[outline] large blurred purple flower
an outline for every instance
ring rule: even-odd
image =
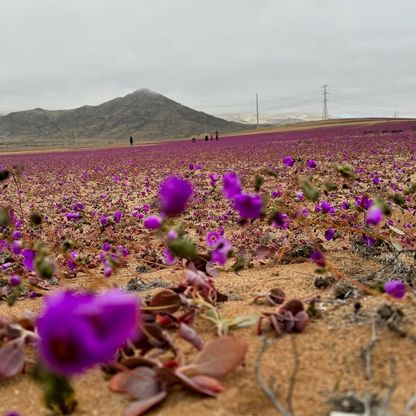
[[[238,211],[241,218],[246,219],[250,218],[255,219],[261,217],[262,205],[262,200],[260,196],[256,194],[250,194],[242,193],[235,196],[234,199],[234,208]]]
[[[163,181],[160,187],[160,200],[162,211],[167,215],[173,215],[182,213],[185,209],[187,203],[193,192],[191,183],[186,180],[180,178],[175,176],[170,176]]]
[[[123,293],[117,290],[113,290],[100,295],[88,294],[77,294],[70,292],[59,292],[47,298],[43,312],[37,323],[37,327],[40,338],[39,351],[43,361],[53,371],[66,375],[71,375],[80,373],[96,364],[109,362],[115,354],[118,348],[122,347],[129,338],[137,335],[137,324],[139,316],[139,302],[137,298]]]
[[[239,176],[235,173],[225,173],[223,176],[223,192],[224,196],[228,199],[230,199],[237,195],[241,194],[241,182]]]

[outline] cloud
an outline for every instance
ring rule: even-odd
[[[286,102],[303,111],[321,112],[320,85],[330,83],[330,113],[390,115],[396,110],[402,115],[416,115],[411,92],[416,88],[415,67],[416,27],[414,23],[416,4],[413,0],[394,2],[383,0],[272,0],[212,0],[208,2],[185,0],[74,0],[67,2],[52,0],[4,0],[0,20],[0,112],[39,107],[52,109],[73,107],[85,104],[96,104],[143,87],[152,89],[190,106],[216,114],[228,112],[254,110],[254,94],[259,92],[261,108],[280,111]],[[280,97],[293,97],[310,93],[310,98],[279,101]]]

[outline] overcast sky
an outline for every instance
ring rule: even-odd
[[[99,0],[0,0],[0,113],[39,107],[50,109],[72,108],[85,104],[96,104],[141,88],[149,88],[191,107],[215,114],[255,112],[255,93],[259,94],[260,112],[279,113],[307,113],[320,114],[322,110],[321,85],[329,84],[329,115],[383,115],[416,116],[416,0]]]

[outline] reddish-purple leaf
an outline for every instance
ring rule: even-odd
[[[178,294],[173,291],[168,289],[164,289],[156,294],[152,299],[149,306],[151,307],[153,311],[173,313],[178,310],[181,305],[181,302]]]
[[[213,277],[217,277],[219,274],[217,267],[216,269],[216,264],[212,262],[208,261],[205,266],[206,273],[211,276]]]
[[[295,324],[294,331],[297,332],[302,332],[308,323],[309,319],[309,318],[308,314],[304,311],[301,311],[297,313],[295,317]]]
[[[285,310],[291,312],[294,317],[296,314],[304,309],[303,305],[301,301],[297,299],[291,299],[285,303],[279,308],[279,312],[283,314],[284,314]]]
[[[224,391],[224,387],[217,379],[207,376],[203,375],[199,375],[192,377],[187,376],[179,370],[175,374],[184,385],[190,389],[199,393],[214,397],[220,392]]]
[[[139,416],[144,414],[153,407],[155,406],[165,399],[167,395],[167,391],[160,391],[159,393],[153,396],[143,400],[133,402],[123,411],[123,416]]]
[[[285,294],[283,290],[279,288],[273,288],[265,294],[265,296],[268,302],[272,305],[276,305],[281,304],[284,302],[285,298]]]
[[[112,391],[126,393],[131,397],[137,399],[147,399],[157,394],[160,390],[160,384],[157,382],[156,373],[151,367],[138,367],[129,371],[124,371],[117,374],[111,379],[109,387]]]
[[[247,344],[241,340],[232,336],[218,338],[206,344],[203,350],[199,353],[194,362],[190,367],[198,373],[214,377],[221,377],[234,369],[243,361],[247,348]]]
[[[223,385],[215,378],[204,375],[198,375],[191,378],[191,380],[201,388],[217,393],[223,392],[225,389]]]
[[[9,341],[0,348],[0,378],[9,378],[14,376],[19,373],[23,370],[25,358],[24,351],[24,338],[19,338],[14,340]]]
[[[191,326],[181,322],[179,328],[179,335],[184,339],[193,345],[196,349],[201,350],[203,349],[204,343],[203,339],[202,338]]]

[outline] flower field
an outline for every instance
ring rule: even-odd
[[[395,415],[416,413],[416,306],[416,122],[394,121],[331,126],[223,137],[218,141],[180,141],[143,146],[0,155],[0,415],[72,414],[77,415],[236,415],[322,415],[340,412],[364,414],[365,409]]]

